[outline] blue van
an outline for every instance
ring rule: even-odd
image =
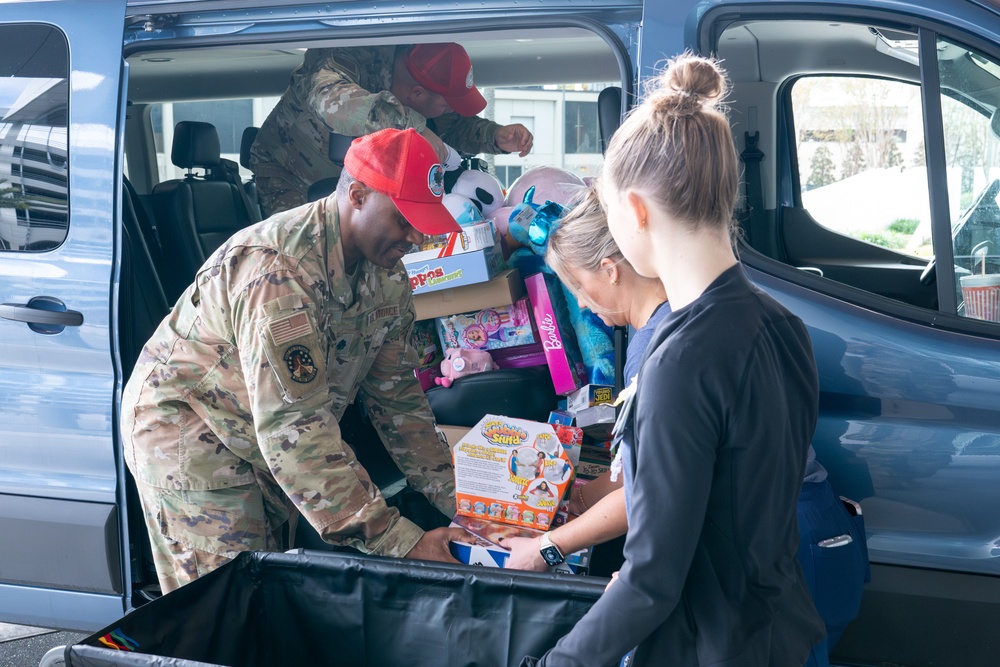
[[[984,0],[850,1],[626,0],[482,0],[421,3],[287,0],[37,0],[0,4],[0,139],[0,621],[83,630],[98,629],[156,594],[134,490],[121,458],[117,428],[120,392],[141,346],[198,265],[230,233],[248,222],[238,194],[206,221],[193,203],[168,199],[181,183],[203,180],[225,159],[236,162],[309,47],[455,40],[467,47],[496,121],[526,123],[536,135],[532,155],[490,157],[491,168],[507,186],[528,167],[547,163],[592,176],[599,167],[601,142],[642,90],[643,80],[663,59],[687,49],[721,57],[732,81],[730,104],[734,140],[744,159],[745,194],[738,249],[754,280],[807,322],[814,344],[823,392],[814,446],[837,491],[862,503],[873,571],[860,614],[836,647],[835,658],[848,665],[994,665],[994,629],[1000,621],[1000,303],[1000,205],[1000,6]],[[200,162],[173,141],[185,121],[208,122],[218,132],[218,151]],[[239,185],[252,196],[253,176],[244,166]]]

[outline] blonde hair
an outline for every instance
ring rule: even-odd
[[[550,233],[545,258],[546,263],[553,269],[563,282],[575,292],[579,288],[566,269],[571,268],[595,273],[601,271],[601,261],[606,258],[612,259],[616,264],[627,263],[610,231],[596,188],[591,184],[586,190],[582,198],[560,221]]]
[[[669,61],[665,69],[648,85],[645,98],[630,114],[614,134],[607,149],[602,175],[609,189],[620,193],[632,188],[649,196],[670,216],[687,224],[690,228],[719,227],[731,230],[739,183],[739,165],[723,101],[728,91],[726,75],[717,60],[685,53]]]

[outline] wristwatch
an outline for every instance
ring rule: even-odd
[[[545,562],[551,566],[559,565],[565,561],[565,558],[559,549],[551,540],[548,533],[544,533],[540,539],[540,553]]]

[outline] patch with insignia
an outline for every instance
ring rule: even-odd
[[[291,379],[297,383],[306,384],[316,378],[318,371],[308,348],[302,345],[291,345],[284,353],[282,358],[290,374]]]

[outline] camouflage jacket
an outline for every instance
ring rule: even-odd
[[[449,517],[454,511],[454,480],[448,443],[436,429],[431,409],[412,371],[418,356],[410,341],[414,317],[411,288],[402,263],[387,271],[362,259],[351,278],[345,271],[335,196],[288,211],[236,234],[208,260],[145,347],[125,393],[139,396],[138,405],[123,405],[123,412],[134,409],[145,426],[126,439],[126,462],[143,482],[161,488],[204,490],[262,483],[265,498],[287,496],[324,539],[381,555],[405,555],[423,533],[388,506],[341,437],[338,421],[358,393],[380,436],[412,487],[424,493]],[[157,438],[157,423],[177,418],[188,419],[181,438]],[[140,394],[131,384],[147,383]]]
[[[251,149],[250,168],[260,180],[260,196],[266,207],[269,201],[268,178],[280,179],[301,192],[301,202],[305,203],[307,190],[314,182],[339,175],[340,170],[328,157],[329,132],[352,137],[362,136],[385,128],[424,130],[429,123],[421,114],[405,106],[390,92],[395,46],[312,49],[307,51],[303,64],[292,73],[289,87],[263,124]],[[462,153],[498,153],[494,140],[498,124],[480,117],[464,117],[451,113],[433,120],[430,127],[446,142]]]

